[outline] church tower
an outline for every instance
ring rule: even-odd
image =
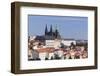
[[[53,36],[53,32],[52,25],[50,27],[50,35]]]
[[[48,30],[47,25],[46,23],[45,31],[45,35],[47,35],[48,34]]]
[[[48,32],[48,28],[46,24],[45,31],[45,39],[50,40],[57,39],[61,39],[61,37],[59,31],[58,32],[57,26],[56,26],[54,31],[51,24],[50,29]]]
[[[61,39],[60,33],[59,32],[57,28],[57,27],[56,25],[55,32],[55,38],[57,39]]]

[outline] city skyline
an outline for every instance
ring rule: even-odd
[[[86,17],[80,17],[66,16],[50,16],[36,15],[29,15],[28,18],[28,34],[29,36],[38,35],[44,35],[45,33],[45,27],[47,26],[49,31],[50,28],[52,24],[53,29],[57,28],[58,29],[61,36],[61,37],[65,38],[69,38],[73,39],[72,38],[77,40],[79,39],[84,40],[88,40],[88,18]]]

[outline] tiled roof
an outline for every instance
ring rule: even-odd
[[[40,48],[36,50],[40,53],[44,52],[48,52],[49,53],[54,52],[54,48]]]
[[[68,51],[64,49],[56,49],[52,47],[50,48],[39,48],[36,50],[40,53],[46,52],[51,53],[55,51],[60,51],[63,50],[61,51],[66,52]]]

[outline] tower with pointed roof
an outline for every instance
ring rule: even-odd
[[[48,30],[47,25],[46,23],[45,31],[45,35],[47,35],[48,34]]]
[[[55,38],[57,39],[61,39],[60,33],[59,32],[57,28],[57,25],[55,28]]]
[[[50,35],[52,36],[53,35],[52,24],[50,27]]]
[[[59,32],[57,28],[57,25],[54,31],[51,24],[50,29],[48,32],[48,28],[46,24],[45,31],[45,39],[48,40],[57,39],[61,39],[60,33]]]

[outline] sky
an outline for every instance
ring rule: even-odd
[[[46,24],[48,28],[49,31],[51,24],[53,28],[53,31],[57,26],[57,30],[58,29],[60,34],[62,38],[69,38],[79,40],[79,39],[83,40],[87,40],[88,38],[88,17],[71,16],[50,16],[36,15],[28,15],[28,34],[29,36],[40,35],[44,35],[45,31]]]

